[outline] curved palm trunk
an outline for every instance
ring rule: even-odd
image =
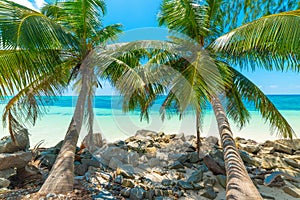
[[[197,151],[199,155],[200,152],[201,141],[200,138],[200,113],[198,110],[196,113],[196,127],[197,139],[196,143],[197,141]]]
[[[211,99],[211,103],[217,120],[218,126],[223,148],[224,154],[225,165],[227,178],[226,195],[226,199],[241,200],[262,200],[262,197],[250,178],[245,167],[236,147],[232,132],[226,115],[222,105],[218,97],[214,96]]]
[[[63,194],[73,191],[74,179],[74,160],[76,147],[81,129],[83,121],[84,110],[87,97],[89,89],[89,71],[86,65],[83,63],[80,68],[82,75],[82,84],[81,88],[76,105],[76,107],[68,130],[64,139],[64,142],[57,158],[52,168],[48,177],[42,186],[39,192],[42,195],[50,193]]]

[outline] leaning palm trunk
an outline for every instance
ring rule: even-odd
[[[73,191],[74,177],[74,162],[76,146],[77,144],[83,121],[84,111],[87,97],[89,89],[89,75],[90,71],[87,66],[83,63],[80,68],[82,75],[82,83],[74,114],[65,137],[64,142],[57,158],[52,168],[48,177],[40,189],[39,193],[43,195],[45,194],[52,193],[60,194],[67,193]]]
[[[226,199],[235,200],[237,199],[242,200],[258,200],[262,199],[262,197],[250,178],[245,167],[236,147],[232,132],[226,115],[222,105],[218,97],[212,96],[211,102],[217,121],[223,149],[225,164],[227,178],[226,195]]]
[[[198,111],[196,111],[196,131],[197,135],[196,133],[197,136],[196,141],[197,139],[196,144],[197,142],[196,146],[198,154],[200,153],[201,142],[200,137],[200,112]]]

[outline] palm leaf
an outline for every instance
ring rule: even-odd
[[[300,10],[285,12],[267,16],[253,22],[244,25],[217,39],[212,46],[215,51],[225,53],[225,55],[243,67],[248,63],[254,70],[255,66],[260,66],[270,70],[275,69],[279,70],[290,69],[297,71],[299,70],[300,48]]]
[[[255,108],[258,109],[265,121],[269,123],[272,132],[282,137],[287,138],[287,137],[292,138],[296,135],[294,131],[287,121],[277,109],[273,103],[270,100],[258,87],[239,72],[233,68],[231,68],[233,75],[234,83],[237,87],[237,91],[238,91],[242,98],[249,102],[254,104]]]

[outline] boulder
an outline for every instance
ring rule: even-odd
[[[160,164],[160,159],[158,158],[151,158],[148,162],[148,163],[151,168],[160,166],[161,162]]]
[[[241,150],[239,150],[239,153],[243,161],[243,162],[247,163],[251,165],[257,166],[259,165],[257,161],[251,156],[250,155],[250,154],[245,151]]]
[[[145,130],[141,129],[143,130],[137,130],[136,134],[134,135],[136,136],[149,137],[153,137],[159,133],[149,130]]]
[[[293,140],[287,139],[280,139],[275,141],[277,142],[275,143],[278,143],[288,147],[295,150],[300,150],[300,139],[291,139]]]
[[[292,155],[294,151],[291,147],[287,146],[277,143],[275,143],[274,147],[274,151],[280,152]]]
[[[51,169],[54,164],[57,157],[57,155],[58,154],[49,153],[45,154],[43,157],[42,155],[41,161],[41,165],[47,167],[49,169]]]
[[[109,166],[110,168],[115,170],[119,167],[122,166],[122,162],[116,158],[113,157],[113,159],[112,157],[109,163]]]
[[[7,169],[1,170],[0,173],[0,178],[4,178],[7,179],[12,176],[15,175],[16,175],[17,172],[15,168],[9,168]]]
[[[13,141],[11,137],[12,136],[7,136],[1,139],[0,142],[0,153],[13,153],[22,150],[28,150],[30,146],[29,139],[29,134],[27,129],[23,129],[19,131],[13,136],[15,136],[16,142]]]
[[[287,194],[288,194],[293,197],[296,198],[300,198],[300,190],[294,187],[292,187],[294,188],[290,187],[287,186],[283,188],[283,191]]]
[[[218,138],[213,136],[208,136],[210,137],[205,138],[205,141],[209,143],[214,145],[218,145],[219,139]]]
[[[0,178],[0,188],[6,188],[10,185],[10,181],[4,178]]]
[[[139,154],[135,152],[130,152],[127,156],[127,163],[130,164],[135,167],[138,166],[139,162],[138,163],[139,159]]]
[[[136,187],[130,190],[130,195],[129,199],[132,200],[140,200],[144,199],[146,191],[140,187]]]
[[[122,196],[128,198],[130,195],[130,190],[132,189],[125,188],[121,190],[120,193]]]
[[[86,148],[92,153],[96,151],[97,149],[102,147],[103,146],[103,142],[102,135],[101,133],[94,133],[92,134],[87,134],[84,138],[81,145],[82,145],[82,147]]]
[[[30,152],[20,152],[22,151],[11,154],[6,153],[0,154],[0,161],[1,165],[0,166],[0,170],[2,170],[10,168],[17,168],[17,169],[25,167],[27,164],[32,158],[32,153]]]
[[[283,158],[284,161],[289,165],[295,168],[296,168],[300,169],[300,163],[292,159],[288,158]]]
[[[181,180],[177,182],[178,187],[179,187],[186,190],[191,190],[195,188],[188,182]]]
[[[220,174],[225,175],[226,173],[224,169],[211,157],[212,156],[207,155],[203,158],[204,163],[208,168],[209,170],[213,172],[214,175],[218,175]]]
[[[202,170],[198,170],[194,172],[193,172],[190,177],[189,177],[187,181],[190,183],[200,183],[198,182],[202,181],[203,177],[203,172]]]
[[[103,151],[100,156],[101,157],[106,160],[109,161],[113,158],[115,158],[121,161],[125,160],[127,157],[128,152],[118,147],[109,147]]]
[[[216,177],[219,183],[222,187],[226,189],[227,179],[228,178],[224,175],[217,175]]]
[[[184,167],[181,162],[177,161],[175,161],[171,166],[170,164],[170,169],[179,169],[184,168]]]
[[[210,188],[207,188],[205,192],[200,195],[204,197],[205,197],[209,199],[215,199],[217,197],[217,193],[214,191],[212,187],[208,187]]]
[[[103,189],[100,191],[100,192],[92,197],[94,200],[102,200],[106,199],[115,200],[114,196],[108,191]]]
[[[257,154],[260,150],[260,145],[255,145],[243,144],[239,144],[239,148],[242,150],[247,151],[249,153]]]

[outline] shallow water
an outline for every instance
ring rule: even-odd
[[[140,120],[139,112],[122,113],[122,102],[119,97],[111,96],[97,96],[94,103],[95,107],[95,117],[94,132],[101,132],[107,141],[113,141],[123,139],[135,134],[138,129],[148,129],[158,131],[163,131],[166,133],[184,133],[188,135],[195,134],[195,118],[192,110],[187,111],[181,120],[175,115],[170,119],[166,119],[163,123],[158,112],[162,99],[159,99],[153,106],[150,112],[150,118],[149,123]],[[59,98],[54,104],[49,104],[47,113],[43,118],[39,119],[34,127],[29,126],[31,147],[41,140],[45,141],[43,146],[50,146],[54,145],[59,141],[63,139],[66,132],[72,116],[76,99],[75,97],[64,96]],[[251,114],[251,122],[240,131],[231,120],[230,122],[235,136],[252,139],[259,141],[279,138],[270,131],[269,127],[251,105],[247,105]],[[300,95],[278,95],[269,97],[278,108],[294,129],[298,137],[300,136]],[[204,116],[202,131],[202,136],[218,136],[216,122],[211,109],[209,107]],[[86,134],[87,130],[83,127],[79,141],[81,141]],[[4,108],[5,103],[3,100],[0,105],[0,110]],[[3,129],[3,133],[0,136],[8,134],[7,129]]]

